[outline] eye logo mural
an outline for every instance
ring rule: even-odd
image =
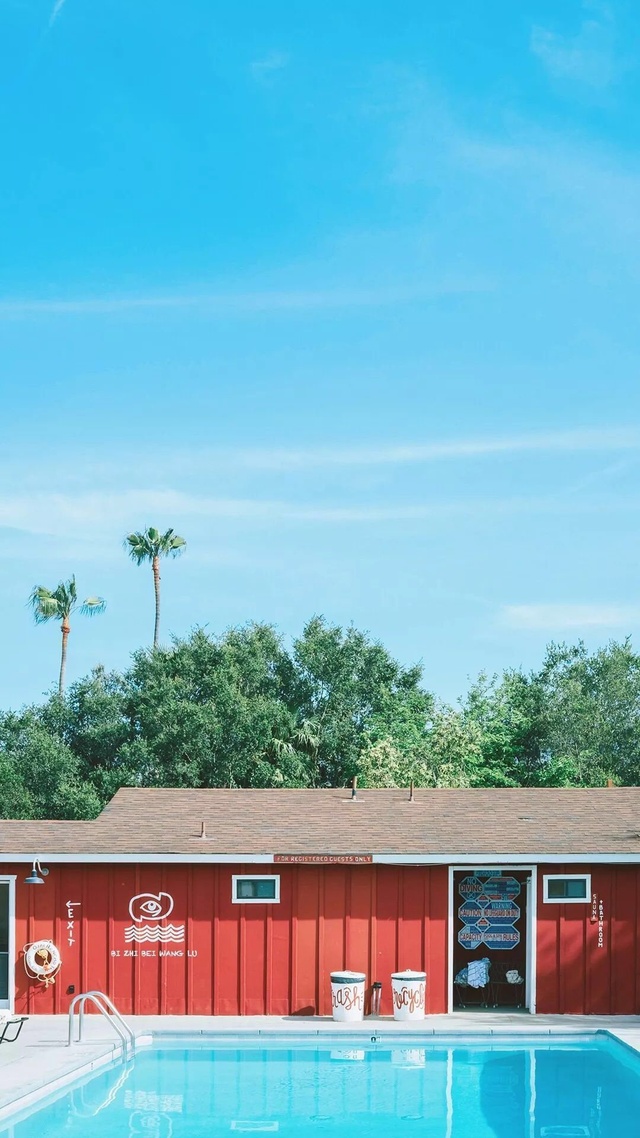
[[[124,937],[126,943],[157,943],[180,942],[185,940],[184,924],[160,924],[159,921],[165,921],[173,911],[174,905],[173,897],[167,893],[159,892],[158,894],[144,893],[133,896],[129,903],[129,912],[134,924],[125,928]]]

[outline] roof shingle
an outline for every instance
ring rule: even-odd
[[[312,854],[437,855],[444,861],[463,854],[496,856],[585,854],[640,855],[640,787],[596,789],[417,789],[412,803],[406,790],[359,790],[354,803],[349,790],[130,789],[121,789],[94,822],[32,821],[0,821],[0,856],[38,853],[43,856],[100,854],[105,855],[189,855],[195,862],[205,855]],[[207,837],[200,837],[203,821]]]

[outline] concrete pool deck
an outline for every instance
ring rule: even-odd
[[[553,1036],[583,1035],[606,1032],[640,1054],[640,1016],[595,1016],[529,1015],[525,1012],[466,1011],[428,1017],[419,1023],[399,1023],[388,1017],[368,1018],[359,1023],[337,1023],[325,1017],[179,1016],[133,1016],[125,1018],[140,1043],[182,1035],[218,1037],[257,1034],[267,1037],[342,1035],[351,1039],[356,1035],[369,1042],[373,1034],[383,1040],[395,1037],[430,1038],[437,1034],[450,1037],[458,1035],[496,1038],[503,1034],[549,1039]],[[84,1041],[67,1047],[68,1016],[35,1016],[26,1021],[17,1043],[0,1045],[0,1129],[14,1113],[30,1107],[39,1100],[104,1066],[121,1055],[121,1043],[113,1029],[101,1015],[90,1015],[85,1018]]]

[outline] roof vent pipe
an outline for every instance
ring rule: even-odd
[[[206,826],[206,824],[204,820],[203,820],[201,824],[201,831],[200,838],[204,840],[205,839],[207,839]]]
[[[409,800],[410,802],[414,802],[414,784],[413,779],[410,783],[409,796]]]
[[[352,783],[351,798],[353,800],[357,800],[357,776],[353,776]]]

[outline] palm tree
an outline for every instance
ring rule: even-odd
[[[29,600],[37,624],[44,623],[52,619],[61,621],[62,642],[59,681],[59,696],[63,694],[66,665],[68,636],[70,632],[70,617],[78,607],[75,578],[73,575],[68,581],[59,583],[56,589],[52,591],[42,586],[35,586],[30,595]],[[80,606],[81,614],[91,616],[104,612],[107,603],[102,597],[90,596],[84,600]]]
[[[150,527],[141,532],[134,532],[127,535],[124,540],[124,545],[134,562],[139,566],[144,562],[151,562],[153,575],[155,596],[155,616],[153,646],[154,650],[158,647],[160,612],[160,557],[170,556],[174,557],[180,554],[186,546],[186,540],[174,532],[172,528],[161,534],[156,528]]]

